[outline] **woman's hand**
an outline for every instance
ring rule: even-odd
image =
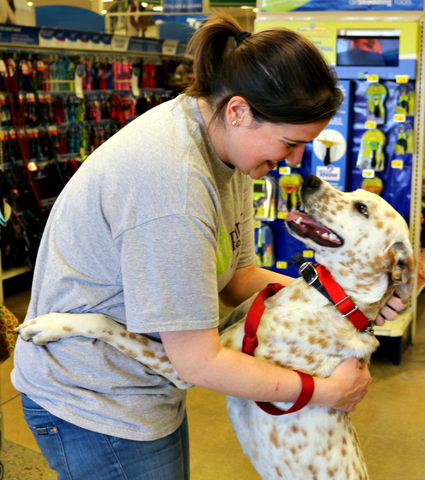
[[[378,315],[378,316],[375,320],[376,325],[383,325],[386,321],[390,321],[395,320],[400,312],[404,310],[405,305],[398,296],[392,296],[387,302],[381,310]]]
[[[327,406],[347,412],[353,411],[356,406],[364,397],[372,380],[367,364],[363,361],[354,358],[350,358],[342,362],[335,370],[331,376],[324,380],[327,382],[327,388],[330,388],[329,393],[329,398],[326,403]]]

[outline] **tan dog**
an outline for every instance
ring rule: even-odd
[[[288,215],[287,224],[291,233],[315,251],[317,262],[326,267],[367,318],[372,321],[395,290],[404,301],[410,294],[412,283],[412,250],[409,240],[409,230],[404,220],[384,199],[363,190],[344,194],[316,177],[309,176],[302,189],[306,213],[294,212]],[[310,480],[363,480],[368,478],[366,467],[349,414],[319,406],[307,406],[298,412],[277,417],[265,413],[252,401],[228,397],[228,412],[243,449],[263,479]],[[344,358],[355,357],[368,361],[379,343],[372,334],[357,330],[323,294],[299,278],[267,300],[257,335],[260,343],[254,354],[278,365],[296,369],[321,377],[329,376]],[[80,335],[105,341],[173,382],[180,388],[189,388],[179,377],[160,344],[141,335],[130,333],[112,319],[99,314],[81,314],[51,313],[26,322],[19,328],[22,338],[40,344],[66,337]],[[222,346],[240,351],[244,332],[244,317],[251,300],[241,305],[229,318],[229,327],[221,335]],[[276,404],[283,409],[290,408],[289,404]]]

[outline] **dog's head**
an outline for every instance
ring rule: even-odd
[[[413,282],[413,256],[407,224],[401,215],[383,199],[377,195],[360,189],[353,192],[341,192],[317,177],[310,175],[303,184],[302,194],[305,212],[292,212],[288,214],[286,223],[290,233],[314,251],[317,262],[328,268],[336,279],[347,291],[359,291],[371,301],[377,301],[393,288],[405,302],[410,295]]]

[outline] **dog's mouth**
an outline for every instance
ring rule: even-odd
[[[319,223],[310,216],[305,213],[298,211],[294,211],[289,213],[288,214],[286,220],[287,226],[297,235],[302,238],[308,238],[310,239],[319,245],[326,247],[336,248],[342,246],[344,242],[343,239],[330,229]]]

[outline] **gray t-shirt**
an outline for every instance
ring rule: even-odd
[[[144,333],[212,328],[220,325],[218,295],[231,278],[236,269],[254,263],[252,212],[252,183],[248,177],[224,164],[211,147],[195,98],[183,95],[152,109],[129,124],[103,144],[88,158],[62,191],[51,212],[41,243],[35,269],[32,293],[27,319],[50,312],[95,312],[107,314],[125,325],[129,331]],[[153,440],[173,432],[181,423],[184,413],[184,393],[150,370],[101,341],[75,337],[48,344],[42,347],[18,340],[12,377],[13,385],[56,416],[90,430],[133,440]]]

